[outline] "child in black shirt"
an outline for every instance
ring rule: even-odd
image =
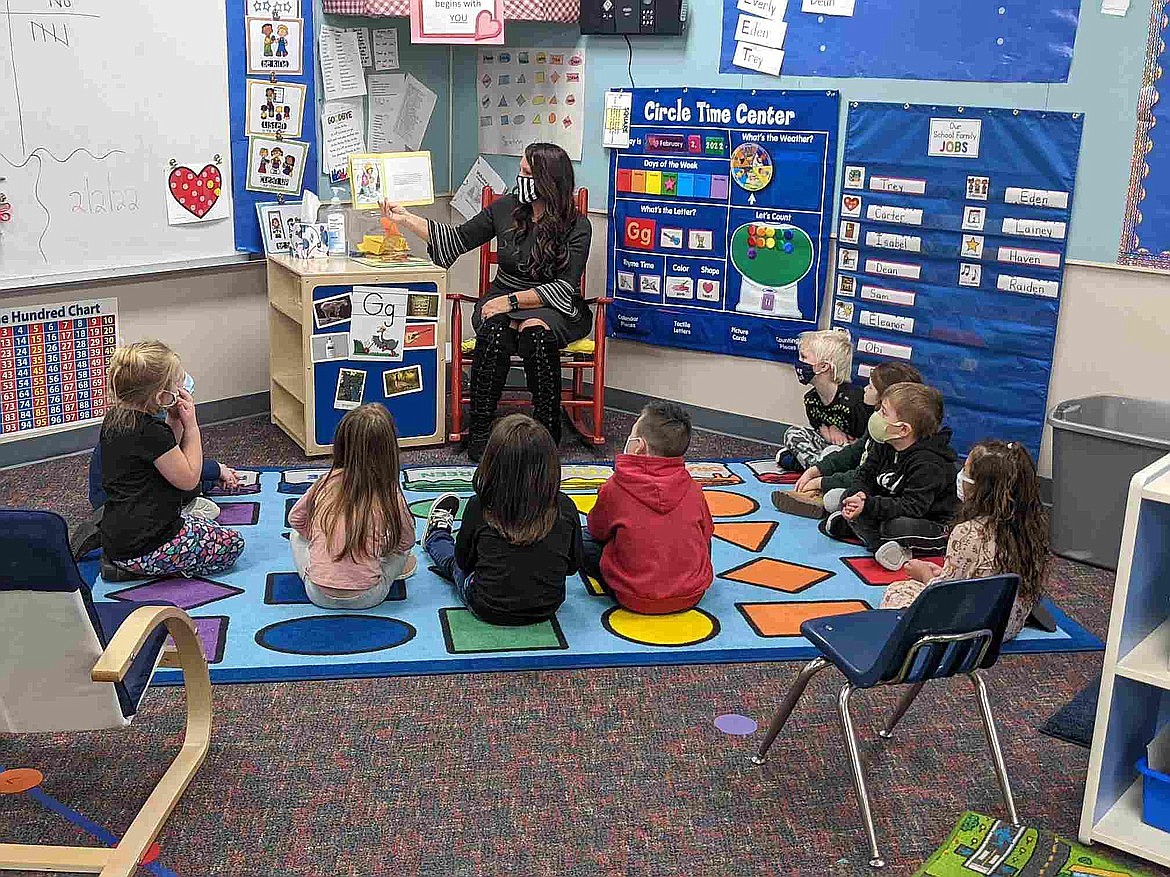
[[[583,551],[579,510],[559,489],[561,474],[557,451],[548,430],[526,415],[516,414],[504,418],[495,426],[473,480],[476,495],[467,502],[457,540],[451,533],[460,500],[455,494],[445,494],[434,501],[422,543],[440,575],[453,582],[460,600],[482,621],[500,625],[528,625],[553,617],[565,598],[566,578],[580,571]]]

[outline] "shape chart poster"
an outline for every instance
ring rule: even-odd
[[[630,148],[611,152],[608,292],[613,298],[609,331],[612,337],[756,358],[794,361],[797,333],[815,328],[827,274],[839,103],[837,91],[775,91],[668,89],[634,89]]]
[[[850,329],[855,342],[857,378],[864,379],[874,364],[892,358],[911,362],[943,394],[956,450],[964,452],[984,437],[1020,441],[1037,457],[1043,429],[1083,121],[1081,114],[1019,110],[866,103],[851,105],[846,137],[832,325]]]

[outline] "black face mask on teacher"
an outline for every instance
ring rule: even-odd
[[[517,175],[517,198],[521,204],[530,204],[536,201],[539,197],[534,178],[530,176]]]

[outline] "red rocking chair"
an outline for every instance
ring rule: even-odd
[[[574,341],[561,351],[561,367],[572,371],[572,386],[562,391],[562,405],[573,427],[587,443],[604,445],[604,393],[606,334],[606,306],[613,300],[604,296],[589,300],[595,310],[593,337]],[[452,360],[450,372],[451,422],[449,441],[461,441],[465,432],[462,406],[472,401],[464,391],[464,371],[471,363],[475,350],[475,338],[463,339],[462,305],[466,302],[473,303],[487,291],[491,280],[491,266],[499,260],[490,240],[480,248],[479,297],[450,292],[446,297],[451,303],[450,329]],[[587,215],[588,189],[580,188],[576,195],[576,206],[581,215]],[[482,192],[482,207],[488,208],[497,197],[489,186]],[[592,371],[592,393],[586,394],[584,376],[586,370]],[[585,290],[585,276],[583,272],[580,287]],[[514,404],[519,400],[505,400],[505,404]],[[584,415],[587,409],[591,409],[591,417]]]

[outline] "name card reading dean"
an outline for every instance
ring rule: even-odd
[[[865,263],[865,273],[915,280],[920,280],[922,267],[919,265],[892,262],[874,259],[867,259]]]
[[[932,157],[956,157],[974,159],[979,157],[982,121],[978,119],[944,119],[932,118],[930,122],[928,155]]]
[[[926,181],[922,179],[910,179],[880,176],[873,176],[870,180],[870,191],[876,191],[907,194],[924,195],[926,191]]]

